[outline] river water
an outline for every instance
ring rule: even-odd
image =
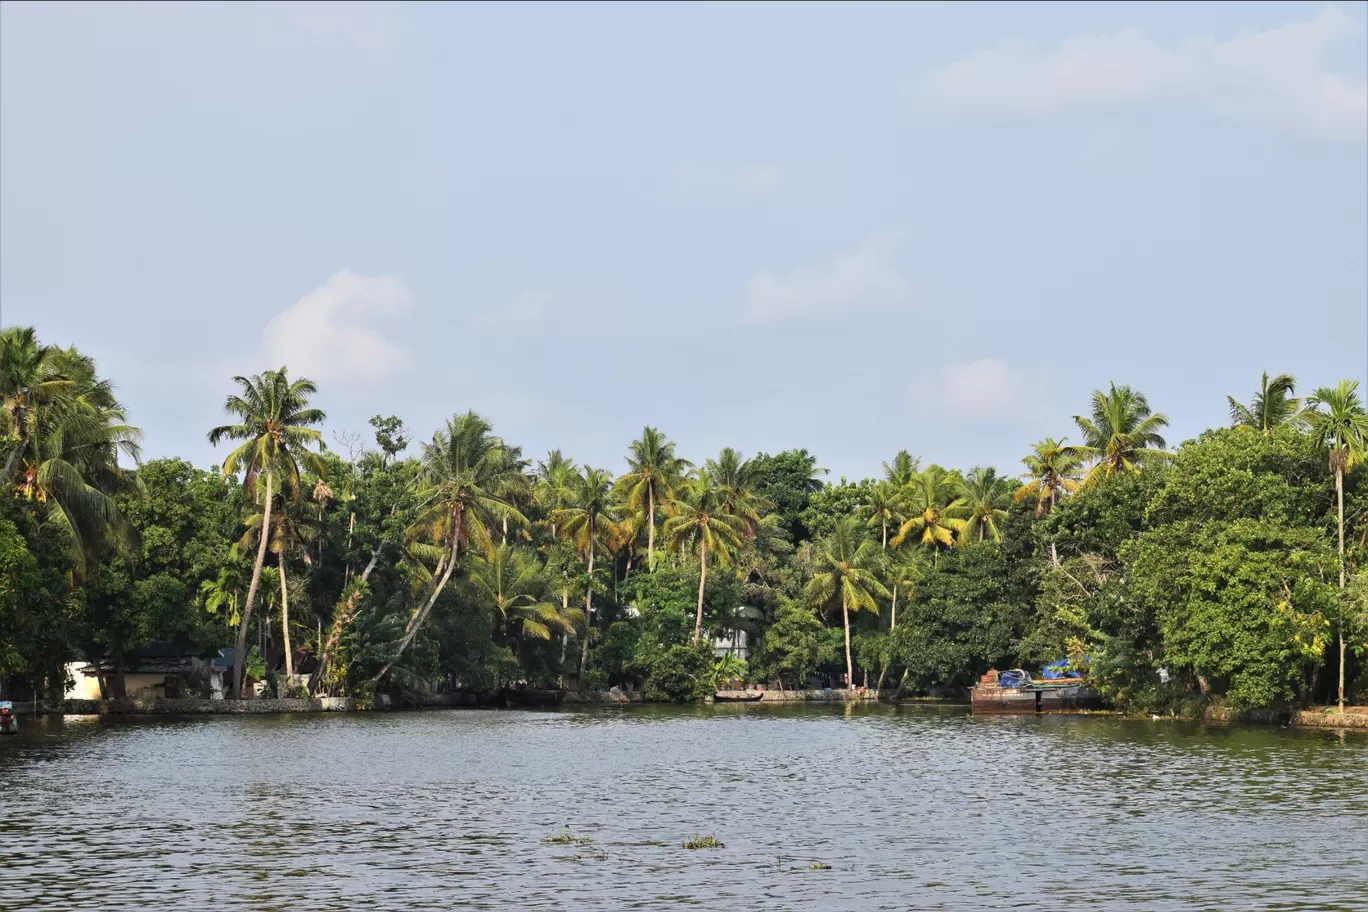
[[[973,718],[961,712],[910,707],[807,707],[717,706],[535,711],[440,711],[346,715],[30,719],[19,735],[0,739],[0,910],[238,909],[269,910],[568,909],[838,910],[1115,908],[1164,909],[1368,909],[1368,737],[1355,733],[1219,727],[1107,717]],[[684,838],[715,833],[723,848],[685,850]],[[585,844],[553,845],[542,840],[566,827]]]

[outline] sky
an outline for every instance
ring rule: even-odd
[[[1033,440],[1072,435],[1094,389],[1129,383],[1171,418],[1171,444],[1226,422],[1228,393],[1247,400],[1263,371],[1295,373],[1300,391],[1368,374],[1368,4],[532,4],[42,4],[0,3],[0,324],[35,325],[44,341],[76,345],[96,358],[145,432],[145,457],[179,455],[206,466],[223,458],[205,441],[237,376],[283,365],[316,381],[333,447],[377,413],[398,415],[425,440],[452,414],[474,408],[534,458],[557,446],[577,461],[621,471],[626,447],[646,423],[663,429],[696,462],[732,445],[747,455],[805,446],[834,477],[875,475],[899,448],[949,466],[992,465],[1014,474]]]

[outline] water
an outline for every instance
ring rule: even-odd
[[[911,708],[717,706],[546,711],[440,711],[382,714],[164,719],[26,718],[20,736],[0,738],[0,910],[179,909],[323,910],[696,908],[825,910],[1021,908],[1368,909],[1368,738],[1363,735],[1122,720],[1110,717],[972,718],[960,712]],[[679,845],[688,836],[715,833],[725,848],[689,851]],[[568,847],[542,843],[566,825],[592,842]]]

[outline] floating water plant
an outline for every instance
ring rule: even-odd
[[[567,825],[558,833],[549,835],[543,839],[544,844],[559,845],[581,845],[591,843],[591,838],[587,836],[578,836],[572,833]]]
[[[708,835],[704,836],[696,836],[686,840],[681,844],[685,849],[696,850],[694,849],[723,848],[724,844],[717,839],[715,835]]]
[[[808,866],[807,871],[831,870],[831,866],[822,862],[813,862]]]

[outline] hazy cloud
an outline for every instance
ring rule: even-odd
[[[762,272],[752,277],[746,285],[744,311],[749,318],[760,320],[830,315],[890,305],[906,296],[908,283],[892,262],[890,245],[877,241],[871,241],[851,251],[840,254],[821,267],[801,267],[783,276]]]
[[[390,318],[406,313],[413,306],[413,294],[403,280],[393,276],[365,277],[343,269],[269,321],[263,334],[263,353],[269,366],[288,365],[293,375],[307,376],[319,382],[376,382],[388,378],[405,367],[409,356],[405,349],[389,340],[380,327],[389,328]]]
[[[691,193],[702,193],[709,192],[739,194],[765,194],[779,189],[788,182],[788,176],[783,169],[772,165],[756,165],[728,168],[696,163],[690,163],[678,167],[674,174],[675,185],[678,190]]]
[[[950,365],[941,373],[939,402],[946,413],[978,420],[983,420],[1019,417],[1030,404],[1029,392],[1034,384],[1031,378],[1002,361],[994,358],[985,358],[970,362]]]
[[[1368,86],[1324,69],[1323,58],[1329,47],[1358,33],[1359,25],[1341,10],[1330,6],[1311,21],[1286,24],[1263,32],[1242,31],[1224,41],[1193,37],[1180,46],[1164,47],[1136,27],[1109,35],[1082,34],[1066,39],[1052,51],[1043,51],[1026,40],[1011,40],[948,65],[932,75],[926,87],[932,97],[950,108],[1045,113],[1080,107],[1116,107],[1165,101],[1200,106],[1271,124],[1360,143],[1368,139]]]

